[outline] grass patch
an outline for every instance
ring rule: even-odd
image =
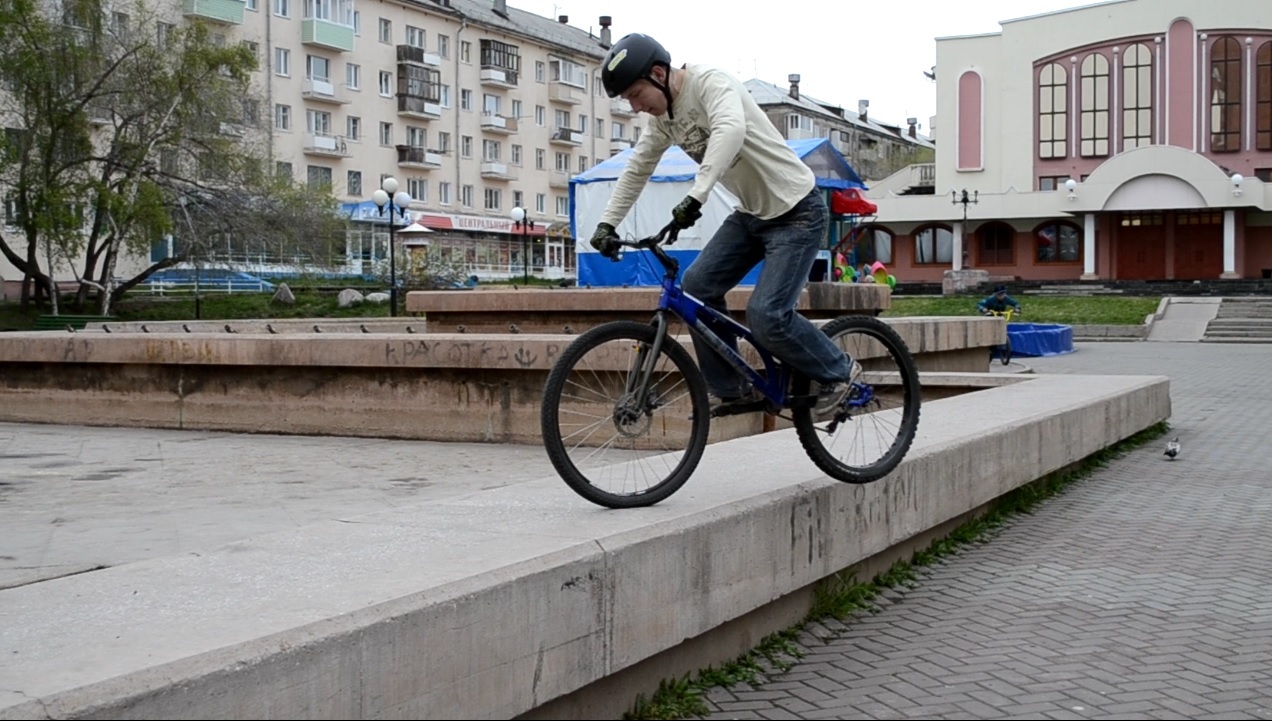
[[[900,560],[868,582],[859,582],[851,568],[821,582],[808,616],[797,626],[769,635],[756,648],[719,668],[711,667],[679,679],[663,681],[652,696],[639,695],[624,719],[680,719],[705,715],[710,711],[703,698],[710,689],[743,683],[755,686],[763,683],[768,669],[788,670],[803,654],[795,640],[808,625],[831,618],[846,621],[861,613],[874,613],[880,609],[875,600],[888,589],[912,588],[917,586],[923,570],[971,543],[985,542],[999,531],[1013,515],[1032,512],[1039,503],[1060,493],[1072,484],[1107,466],[1111,461],[1169,433],[1169,424],[1163,421],[1090,456],[1070,469],[1053,473],[1002,496],[985,514],[961,524],[949,535],[935,541],[927,548],[916,552],[909,561]]]
[[[1141,325],[1147,315],[1156,311],[1160,301],[1160,297],[1090,296],[1058,297],[1054,296],[1014,296],[1021,304],[1024,310],[1023,322],[1053,323],[1071,325]],[[882,312],[881,317],[934,316],[977,316],[976,303],[985,296],[975,295],[935,297],[893,297],[890,309]]]

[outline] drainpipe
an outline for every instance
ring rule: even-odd
[[[274,164],[276,139],[275,114],[272,101],[273,71],[272,23],[272,10],[268,6],[262,11],[266,18],[265,39],[265,80],[267,105],[265,114],[269,136],[269,142],[267,146],[267,159],[271,166]],[[273,167],[265,168],[267,175],[271,176],[276,173]],[[268,2],[268,0],[260,0],[260,2]]]
[[[455,93],[452,98],[454,114],[453,152],[456,159],[455,170],[455,185],[453,202],[461,197],[462,189],[462,177],[461,166],[462,160],[459,154],[462,143],[462,138],[460,132],[460,119],[461,115],[460,100],[460,82],[459,78],[461,62],[459,58],[462,33],[468,24],[465,17],[461,16],[461,22],[455,36],[455,69],[453,89]]]

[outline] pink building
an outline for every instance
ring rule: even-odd
[[[1272,277],[1272,7],[1267,0],[1122,0],[1002,22],[1000,33],[937,39],[938,127],[934,186],[915,187],[910,179],[920,177],[910,168],[873,185],[869,195],[879,206],[878,218],[863,238],[903,281],[950,281],[959,287],[991,276],[1030,280],[1127,279],[1200,279]]]

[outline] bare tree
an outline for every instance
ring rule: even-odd
[[[244,44],[230,44],[200,21],[169,25],[150,0],[135,0],[128,13],[107,12],[99,0],[64,0],[57,16],[41,0],[0,0],[0,115],[12,129],[5,132],[0,184],[15,202],[19,232],[12,239],[0,233],[0,252],[24,274],[22,302],[56,297],[53,278],[59,269],[80,281],[75,304],[85,308],[93,300],[104,315],[119,298],[154,273],[201,253],[204,242],[270,242],[318,256],[342,227],[328,188],[310,190],[274,177],[269,159],[269,129],[260,127],[259,101],[250,81],[257,62],[253,50]],[[147,258],[152,245],[171,234],[182,238],[176,249],[129,278],[116,279],[119,257]]]

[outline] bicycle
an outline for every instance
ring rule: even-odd
[[[1010,340],[1010,335],[1008,333],[1003,344],[995,345],[990,347],[990,360],[991,364],[997,358],[1004,366],[1009,365],[1012,359],[1012,348]],[[1004,318],[1005,324],[1009,324],[1014,314],[1018,312],[1013,308],[1008,308],[1004,311],[986,310],[984,314],[992,316]]]
[[[678,491],[695,470],[708,443],[710,418],[761,411],[791,420],[804,450],[818,468],[839,481],[861,484],[884,478],[901,462],[913,442],[920,415],[921,395],[917,369],[905,343],[891,326],[871,316],[843,316],[827,322],[820,328],[854,360],[850,390],[838,407],[823,417],[813,416],[819,385],[770,355],[744,325],[683,292],[679,284],[679,262],[661,247],[675,242],[677,231],[673,223],[649,238],[617,242],[623,247],[651,252],[664,268],[659,301],[651,322],[614,321],[595,326],[574,340],[555,363],[545,383],[541,416],[542,436],[552,465],[571,489],[589,501],[612,509],[654,505]],[[693,345],[670,332],[670,323],[677,321],[722,355],[758,394],[756,401],[710,411],[706,381],[686,346]],[[731,335],[749,343],[759,359],[754,366],[723,339]]]

